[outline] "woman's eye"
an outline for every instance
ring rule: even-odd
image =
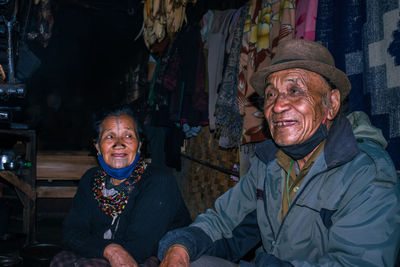
[[[108,139],[112,139],[114,137],[112,135],[108,135],[104,138]]]

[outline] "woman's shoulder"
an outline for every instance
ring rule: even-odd
[[[91,181],[92,181],[95,176],[95,175],[100,169],[101,168],[97,166],[89,169],[83,174],[80,180],[80,183],[87,183]]]
[[[156,165],[152,165],[151,163],[147,165],[146,170],[146,171],[149,175],[163,177],[168,178],[172,177],[172,174],[170,170],[165,167],[158,166]]]
[[[174,187],[176,186],[176,182],[174,177],[170,170],[167,169],[162,167],[156,166],[149,164],[146,169],[146,176],[144,180],[146,180],[143,182],[147,182],[151,184],[156,184],[161,186]]]

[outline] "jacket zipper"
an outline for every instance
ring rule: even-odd
[[[331,169],[326,169],[315,174],[310,178],[299,193],[294,199],[289,207],[289,208],[283,220],[278,229],[278,232],[276,236],[275,235],[271,227],[271,230],[274,236],[274,239],[272,243],[272,246],[271,253],[273,249],[275,249],[278,238],[282,228],[292,208],[296,203],[297,199],[301,196],[305,189],[309,184],[312,181],[316,178],[316,176],[320,174],[328,171],[333,168],[329,168]],[[268,221],[270,224],[271,225],[269,216],[267,216]]]

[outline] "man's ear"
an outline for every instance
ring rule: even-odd
[[[328,108],[327,118],[328,120],[332,120],[335,118],[339,111],[341,103],[341,97],[340,92],[338,89],[334,89],[330,91],[328,95],[329,95],[329,99],[331,104],[329,110]]]

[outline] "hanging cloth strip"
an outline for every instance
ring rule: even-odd
[[[296,17],[295,34],[295,38],[298,39],[315,40],[316,22],[317,18],[318,0],[296,0]]]
[[[215,130],[215,108],[218,94],[217,93],[219,84],[221,83],[223,71],[223,67],[225,54],[225,42],[229,33],[229,28],[231,21],[232,17],[237,10],[230,9],[229,10],[219,11],[215,11],[213,16],[213,20],[210,31],[208,35],[208,60],[209,94],[209,101],[208,105],[209,117],[209,124],[210,130]]]
[[[246,5],[242,7],[238,21],[234,30],[231,51],[226,64],[222,81],[217,98],[215,115],[216,117],[216,126],[217,134],[219,137],[219,146],[226,148],[230,148],[237,147],[240,141],[242,130],[242,119],[239,113],[237,97],[238,73],[238,69],[240,58],[240,52],[242,40],[244,24],[249,7],[249,2]]]

